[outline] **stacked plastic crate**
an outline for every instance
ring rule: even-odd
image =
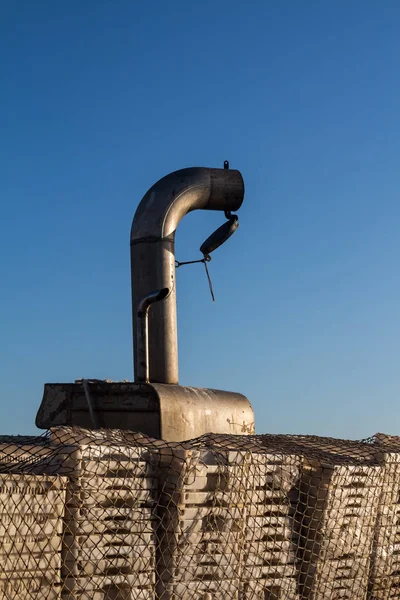
[[[47,438],[43,436],[0,436],[0,473],[52,474],[58,470],[56,465],[57,459],[56,455],[50,446]]]
[[[157,485],[146,448],[142,446],[109,440],[99,432],[87,432],[83,434],[62,428],[52,432],[52,444],[60,444],[63,472],[68,473],[68,482],[63,538],[63,560],[62,569],[63,589],[62,600],[105,600],[120,599],[155,600],[155,526],[152,509],[157,501]]]
[[[0,474],[0,599],[11,600],[25,598],[35,598],[35,600],[57,600],[60,596],[61,546],[62,519],[65,501],[65,480],[61,477],[53,477],[24,474]]]
[[[226,457],[206,449],[186,450],[177,446],[176,448],[168,447],[160,455],[160,501],[158,512],[161,520],[158,532],[159,548],[157,558],[157,566],[158,578],[157,591],[159,600],[176,600],[181,597],[190,600],[219,600],[238,599],[244,544],[245,522],[242,506],[235,504],[237,488],[229,478],[226,463]]]
[[[253,452],[248,455],[246,503],[246,544],[242,582],[243,600],[263,600],[267,598],[282,600],[298,598],[298,561],[296,544],[297,540],[296,511],[299,488],[301,457],[295,453],[289,454],[269,450],[265,453]]]
[[[377,434],[374,439],[380,447],[380,456],[383,467],[383,481],[375,532],[370,575],[370,600],[392,600],[400,598],[400,437]]]
[[[314,453],[305,440],[303,444],[309,463],[302,468],[300,504],[299,511],[302,515],[302,534],[299,545],[302,557],[301,578],[303,598],[310,600],[335,600],[339,598],[363,600],[367,597],[369,570],[375,523],[377,515],[382,481],[382,470],[372,452],[362,447],[358,449],[341,445],[338,440],[329,447],[321,438],[317,443],[320,451]]]
[[[166,456],[162,457],[164,483],[160,491],[160,516],[158,570],[158,595],[161,600],[176,600],[180,598],[199,600],[211,599],[222,600],[235,599],[296,598],[296,578],[292,548],[292,529],[289,515],[290,509],[287,493],[291,477],[298,478],[298,468],[287,477],[286,484],[281,487],[284,462],[289,467],[287,457],[223,448],[200,448],[188,450],[166,448]]]

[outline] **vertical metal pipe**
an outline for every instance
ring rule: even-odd
[[[154,290],[169,288],[169,295],[154,307],[149,316],[148,347],[149,378],[151,382],[178,384],[178,359],[176,303],[175,260],[174,244],[175,232],[180,221],[188,212],[197,209],[228,211],[237,211],[243,202],[244,188],[243,179],[239,171],[223,169],[191,168],[172,173],[159,181],[150,189],[139,204],[133,220],[131,232],[131,274],[134,347],[138,346],[138,322],[137,315],[141,299]],[[134,352],[135,381],[140,373],[137,353]]]
[[[169,292],[169,288],[165,288],[158,291],[152,292],[144,297],[139,304],[137,315],[137,338],[135,347],[136,363],[137,367],[136,380],[138,382],[149,382],[149,359],[148,336],[148,316],[151,305],[165,298]]]

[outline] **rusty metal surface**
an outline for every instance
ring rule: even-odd
[[[226,391],[161,384],[114,383],[94,381],[89,383],[94,412],[97,418],[99,426],[105,428],[137,431],[153,437],[173,441],[181,441],[200,436],[207,433],[236,434],[246,435],[254,433],[254,414],[249,401],[241,394]],[[45,384],[43,399],[36,418],[36,426],[46,429],[55,426],[74,425],[91,428],[92,420],[82,383],[73,384]]]
[[[99,381],[92,382],[89,383],[94,412],[98,420],[98,426],[114,429],[118,428],[144,432],[153,437],[159,437],[159,403],[157,394],[150,386],[127,382],[112,383]],[[75,425],[92,428],[92,421],[82,383],[47,383],[44,388],[44,395],[36,417],[36,426],[43,429],[47,429],[54,426]]]
[[[152,384],[158,395],[160,404],[161,434],[162,439],[169,441],[181,441],[197,437],[207,433],[234,434],[254,434],[254,414],[250,403],[246,397],[239,393],[210,389],[158,384]]]

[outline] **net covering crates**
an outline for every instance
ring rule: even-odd
[[[299,542],[299,554],[301,558],[301,589],[303,598],[314,600],[358,599],[363,600],[367,598],[372,546],[382,486],[383,471],[375,453],[364,444],[353,445],[349,442],[319,438],[314,448],[313,438],[297,439],[298,448],[304,447],[304,461],[301,475],[298,514],[301,520]]]
[[[54,600],[60,598],[61,568],[61,544],[62,522],[65,503],[65,495],[66,479],[59,477],[43,476],[26,474],[6,473],[0,475],[0,600],[33,599]]]
[[[400,437],[378,434],[372,440],[380,449],[381,462],[383,466],[383,480],[374,539],[369,585],[370,591],[370,600],[391,600],[400,598]]]
[[[298,538],[298,530],[295,518],[298,493],[299,478],[301,470],[301,457],[294,453],[286,453],[281,449],[266,448],[263,452],[253,452],[248,454],[249,468],[247,476],[246,510],[247,516],[247,525],[246,529],[247,549],[244,562],[244,573],[242,587],[244,600],[262,600],[266,597],[279,600],[287,598],[298,599],[298,559],[296,543]]]
[[[135,444],[134,438],[128,442],[126,437],[111,436],[100,432],[84,432],[61,427],[51,432],[51,442],[58,450],[63,471],[68,473],[68,482],[62,540],[62,600],[155,599],[155,505],[157,501],[157,481],[148,451],[144,445]]]
[[[259,599],[283,600],[287,598],[298,599],[295,549],[293,543],[294,535],[290,492],[297,484],[299,473],[299,457],[267,452],[260,449],[255,453],[240,447],[240,440],[230,439],[231,448],[203,445],[201,438],[191,444],[196,448],[168,447],[161,451],[159,459],[160,501],[159,551],[157,556],[158,596],[161,600],[217,598]]]
[[[308,436],[227,436],[211,435],[179,444],[169,444],[130,432],[82,430],[78,428],[58,428],[48,438],[0,438],[0,554],[0,600],[19,598],[70,600],[219,600],[334,600],[343,599],[382,600],[400,598],[399,543],[400,445],[395,438],[353,442]]]

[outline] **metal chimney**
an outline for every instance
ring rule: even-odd
[[[225,211],[237,211],[243,202],[244,192],[244,181],[239,171],[226,169],[188,168],[170,174],[160,180],[148,191],[139,204],[134,217],[131,230],[131,268],[135,380],[137,380],[139,367],[137,357],[139,346],[137,324],[137,316],[142,299],[152,292],[168,288],[169,292],[167,297],[153,306],[149,314],[148,350],[149,354],[149,382],[173,384],[178,384],[178,365],[175,260],[174,240],[176,230],[182,218],[189,212],[197,209]]]
[[[44,429],[64,425],[76,425],[95,428],[101,427],[126,429],[141,432],[150,436],[170,441],[184,441],[210,432],[230,434],[254,434],[254,412],[248,399],[240,393],[178,385],[178,368],[174,242],[175,232],[180,221],[188,212],[197,209],[224,211],[228,220],[203,243],[201,250],[205,256],[224,242],[237,228],[237,216],[230,213],[240,208],[244,194],[243,179],[238,171],[230,170],[226,169],[191,168],[175,172],[163,178],[148,191],[138,206],[131,229],[131,264],[135,382],[114,382],[83,379],[71,384],[46,384],[42,401],[36,419],[36,425]]]

